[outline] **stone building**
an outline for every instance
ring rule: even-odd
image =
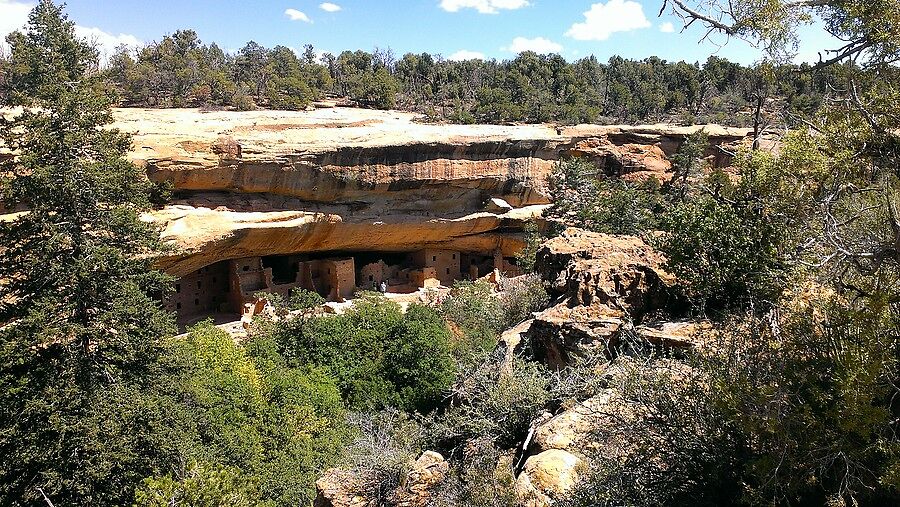
[[[442,285],[449,286],[455,281],[461,279],[460,264],[460,253],[456,251],[432,249],[426,249],[414,253],[411,257],[412,264],[419,268],[434,268],[436,278],[440,281]]]
[[[178,313],[180,323],[186,324],[214,314],[240,315],[247,304],[255,304],[259,292],[274,293],[287,297],[292,289],[299,288],[315,292],[332,301],[342,301],[353,297],[358,290],[378,290],[383,281],[389,293],[409,293],[424,288],[450,286],[459,279],[473,280],[487,275],[497,268],[509,275],[515,275],[518,270],[498,253],[483,254],[437,249],[427,249],[410,253],[387,253],[381,254],[369,252],[343,256],[314,258],[308,255],[287,255],[233,259],[216,263],[184,277],[177,282],[175,294],[167,304],[170,310]],[[369,259],[362,264],[357,271],[357,259]]]

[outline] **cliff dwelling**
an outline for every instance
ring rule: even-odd
[[[175,286],[175,292],[166,304],[167,308],[177,314],[180,326],[188,325],[208,317],[237,318],[248,304],[256,303],[259,293],[272,293],[287,297],[293,289],[299,288],[315,292],[329,301],[345,302],[361,290],[378,291],[383,287],[387,293],[412,293],[422,289],[448,287],[458,280],[474,280],[487,275],[496,269],[508,276],[516,276],[520,273],[513,259],[505,258],[500,251],[489,253],[472,253],[440,249],[425,249],[413,252],[337,252],[312,255],[304,254],[241,258],[217,262],[180,278]]]

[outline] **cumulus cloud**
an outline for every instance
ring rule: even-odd
[[[294,21],[300,21],[308,23],[312,23],[312,21],[304,12],[291,8],[287,8],[284,13],[288,18]]]
[[[334,13],[332,12],[337,12],[342,10],[341,6],[334,3],[326,2],[319,5],[320,9],[325,10],[323,11]]]
[[[675,28],[672,22],[665,22],[661,24],[660,24],[659,28],[661,32],[666,33],[671,33],[675,32]]]
[[[532,51],[540,54],[553,53],[559,53],[563,50],[563,46],[546,38],[538,37],[531,39],[523,37],[515,37],[509,46],[501,49],[517,54],[526,51]]]
[[[76,35],[95,45],[98,50],[101,62],[106,62],[108,57],[112,55],[116,47],[123,44],[133,48],[143,45],[142,41],[130,34],[114,34],[106,32],[99,28],[76,25],[75,30]],[[35,4],[8,0],[0,0],[0,46],[6,49],[5,37],[10,33],[16,30],[22,29],[28,20],[28,16]]]
[[[484,54],[480,52],[465,50],[459,50],[448,57],[449,60],[454,61],[477,60],[485,60],[486,58]]]
[[[132,48],[142,46],[143,42],[133,35],[121,33],[117,35],[108,33],[96,27],[84,27],[76,25],[75,31],[76,35],[95,45],[100,55],[101,62],[105,62],[114,52],[115,48],[121,45],[125,45]]]
[[[4,0],[0,0],[0,35],[4,40],[6,35],[23,27],[28,19],[28,15],[34,4]],[[5,44],[5,40],[1,43]]]
[[[625,32],[652,26],[644,14],[642,4],[632,0],[609,0],[606,4],[600,3],[593,4],[589,10],[584,13],[585,18],[584,22],[574,24],[565,35],[578,40],[591,40],[602,41],[607,40],[614,32]]]
[[[441,0],[440,7],[444,10],[450,12],[457,12],[463,9],[469,8],[474,9],[483,14],[495,14],[502,10],[513,10],[522,8],[530,5],[529,0]]]

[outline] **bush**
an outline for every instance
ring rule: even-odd
[[[640,184],[629,183],[620,179],[604,178],[593,164],[583,159],[572,159],[560,162],[550,178],[550,188],[553,204],[547,212],[547,216],[566,226],[572,226],[603,233],[638,235],[656,227],[656,216],[662,212],[664,203],[659,193],[659,182],[653,179]]]
[[[499,334],[505,327],[504,310],[499,298],[495,296],[492,285],[485,281],[456,281],[449,295],[440,303],[439,310],[443,318],[457,326],[462,332],[461,339],[454,344],[454,354],[459,360],[472,354],[480,355],[494,347]]]
[[[546,286],[541,277],[535,274],[529,274],[514,278],[502,280],[500,286],[501,293],[500,298],[500,304],[503,311],[503,327],[507,328],[515,325],[530,318],[533,312],[541,311],[546,308],[550,300]]]
[[[687,296],[703,311],[710,304],[721,309],[736,303],[755,301],[772,301],[778,294],[783,266],[778,249],[778,231],[773,230],[772,224],[757,213],[752,203],[737,203],[721,202],[708,196],[694,198],[673,207],[662,219],[662,225],[666,233],[654,241],[656,247],[666,254],[667,268],[683,282]]]
[[[815,284],[794,291],[763,319],[751,313],[731,318],[703,339],[709,346],[705,354],[689,357],[689,366],[673,367],[671,361],[634,364],[612,383],[636,414],[644,414],[629,424],[618,424],[610,436],[625,456],[605,450],[593,456],[594,471],[579,489],[577,505],[686,505],[759,504],[808,505],[894,505],[900,500],[900,442],[895,429],[898,363],[895,337],[899,326],[896,311],[876,302],[851,301]]]
[[[404,475],[410,465],[421,454],[422,427],[405,413],[392,409],[371,413],[350,413],[347,419],[354,432],[354,438],[345,448],[342,458],[342,468],[346,469],[354,481],[355,493],[370,499],[384,500],[399,486]]]
[[[534,220],[527,222],[523,230],[525,245],[515,256],[518,266],[523,273],[529,274],[534,272],[534,267],[537,251],[540,247],[544,239],[538,228],[537,224]]]
[[[168,507],[174,505],[187,505],[195,507],[260,507],[275,506],[270,502],[259,502],[261,496],[258,486],[238,469],[231,467],[214,466],[193,462],[179,480],[170,475],[145,479],[136,492],[135,507]]]
[[[541,412],[550,399],[549,374],[540,364],[515,357],[505,365],[505,350],[498,350],[458,378],[454,390],[454,402],[443,414],[433,414],[426,425],[426,442],[438,448],[452,451],[465,442],[480,438],[484,438],[501,448],[510,448],[523,440],[532,422]]]
[[[159,477],[150,482],[170,484],[172,494],[188,494],[184,488],[198,488],[203,491],[221,478],[238,474],[248,483],[258,484],[260,496],[253,501],[270,500],[278,504],[310,503],[314,495],[314,482],[322,468],[335,461],[346,434],[343,424],[344,412],[339,392],[334,382],[322,371],[310,368],[289,368],[273,348],[258,340],[246,349],[236,344],[229,335],[206,322],[190,329],[186,339],[172,345],[172,362],[184,365],[178,380],[177,395],[194,416],[194,443],[183,447],[184,460],[194,459],[211,467],[185,471],[169,480]],[[242,494],[248,494],[249,489],[241,487]]]
[[[348,406],[360,410],[393,406],[407,410],[430,410],[452,381],[454,369],[450,354],[450,333],[445,323],[435,311],[421,305],[412,305],[404,315],[398,305],[380,296],[363,295],[346,314],[337,316],[307,316],[279,323],[271,329],[271,338],[282,355],[295,367],[307,365],[324,368],[335,379]]]

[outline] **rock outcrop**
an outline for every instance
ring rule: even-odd
[[[161,260],[161,267],[178,276],[217,261],[236,257],[344,250],[411,251],[424,246],[489,253],[499,249],[507,257],[521,247],[519,233],[523,220],[535,216],[548,201],[547,178],[562,156],[590,157],[611,174],[657,174],[664,180],[670,158],[686,135],[705,127],[711,136],[710,152],[719,152],[718,145],[741,142],[749,131],[719,127],[626,126],[478,125],[441,125],[416,123],[410,113],[344,108],[326,108],[302,112],[266,111],[239,112],[184,110],[116,109],[114,126],[134,136],[132,160],[146,168],[151,180],[171,184],[175,197],[170,206],[149,216],[181,251]]]
[[[575,487],[579,478],[579,469],[583,467],[583,462],[581,458],[564,450],[552,449],[529,457],[515,484],[516,497],[520,505],[531,507],[545,507],[553,504],[554,500],[561,499]]]
[[[569,228],[560,236],[545,243],[537,253],[536,268],[561,302],[537,316],[529,331],[532,348],[538,357],[551,367],[559,368],[572,363],[576,357],[590,357],[603,354],[611,358],[624,332],[633,330],[632,324],[647,314],[666,307],[675,278],[663,269],[665,258],[637,237],[607,235]]]
[[[449,471],[449,465],[440,453],[426,450],[411,466],[398,488],[392,492],[388,492],[388,504],[395,507],[424,507],[429,504],[433,490],[445,480]],[[375,499],[367,498],[360,494],[359,479],[351,472],[337,468],[328,469],[316,483],[317,496],[314,502],[314,507],[376,507],[384,504]]]

